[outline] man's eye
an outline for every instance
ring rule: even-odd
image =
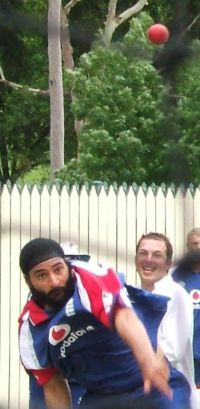
[[[40,280],[44,280],[46,277],[46,275],[44,274],[39,274],[38,276],[37,274],[37,279]]]
[[[60,266],[55,269],[55,273],[59,274],[60,273],[63,271],[63,266]]]
[[[154,254],[154,257],[157,258],[161,258],[163,256],[160,254]]]

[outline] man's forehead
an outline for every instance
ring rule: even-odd
[[[46,260],[38,264],[31,269],[31,272],[34,272],[43,270],[48,269],[48,268],[58,264],[60,263],[64,263],[66,262],[62,259],[64,258],[58,257],[53,257],[53,258]]]
[[[200,240],[200,235],[192,234],[189,238],[189,242],[199,242]]]
[[[140,251],[142,249],[156,251],[166,251],[166,245],[164,241],[163,240],[159,240],[152,238],[145,238],[141,240],[139,247]]]

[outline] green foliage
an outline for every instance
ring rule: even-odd
[[[186,58],[179,64],[171,83],[163,81],[152,64],[158,54],[161,59],[161,74],[164,63],[169,63],[167,51],[172,52],[172,64],[175,59],[173,46],[178,34],[194,22],[182,38],[182,47],[176,47],[176,55],[185,51],[184,45],[190,46],[188,38],[199,38],[199,19],[193,20],[198,16],[199,4],[198,0],[176,0],[151,2],[145,7],[146,13],[140,13],[129,23],[122,24],[115,34],[110,49],[102,48],[98,34],[103,29],[108,6],[108,0],[102,0],[98,3],[85,0],[77,3],[70,14],[70,29],[75,60],[77,68],[74,72],[70,71],[64,73],[64,88],[69,92],[72,88],[77,96],[72,106],[70,96],[65,96],[65,168],[57,177],[71,182],[101,180],[133,183],[163,183],[198,182],[200,178],[199,163],[199,91],[200,87],[199,56],[199,42],[193,44],[194,54],[192,59]],[[37,182],[49,177],[48,172],[44,175],[38,166],[49,165],[49,98],[15,91],[0,85],[0,180],[4,182],[9,179],[13,182],[34,168],[34,176],[28,175]],[[35,88],[48,89],[47,19],[48,3],[44,0],[30,0],[25,2],[21,0],[2,0],[0,7],[0,62],[7,79]],[[146,39],[146,29],[154,22],[162,22],[170,27],[171,41],[165,47],[152,46]],[[78,145],[74,128],[74,117],[85,121]],[[134,5],[131,0],[118,0],[117,11],[121,12]]]
[[[155,146],[160,144],[157,129],[162,114],[160,109],[163,87],[161,79],[151,63],[152,46],[146,42],[146,29],[152,20],[145,13],[139,18],[134,18],[129,31],[122,42],[108,49],[99,45],[89,53],[82,55],[79,67],[76,71],[76,75],[71,79],[76,97],[73,107],[74,114],[79,119],[85,120],[85,124],[80,135],[78,160],[70,164],[61,175],[68,179],[76,165],[76,177],[78,172],[90,181],[97,179],[112,183],[116,180],[119,184],[125,181],[129,183],[138,182],[148,179],[148,171],[146,165],[151,155],[155,157]]]
[[[143,146],[141,141],[133,135],[130,130],[126,130],[119,132],[116,139],[111,136],[105,130],[93,131],[91,130],[82,135],[89,141],[86,147],[88,147],[87,151],[82,150],[80,154],[80,159],[82,162],[83,168],[85,168],[90,181],[98,179],[110,183],[116,181],[121,184],[126,180],[129,184],[133,179],[134,174],[134,180],[142,180],[146,173],[141,164],[140,158],[143,151]]]
[[[37,96],[27,91],[16,91],[1,85],[0,104],[0,141],[1,145],[0,156],[0,180],[5,183],[8,179],[15,182],[19,176],[33,167],[40,163],[48,160],[49,130],[49,98]],[[45,89],[48,87],[48,56],[46,50],[45,40],[41,33],[41,12],[43,11],[40,7],[44,1],[38,1],[36,10],[34,1],[25,2],[21,1],[13,1],[12,3],[2,0],[0,11],[1,22],[0,31],[0,63],[4,71],[5,77],[9,80],[29,87]]]
[[[18,179],[18,183],[27,184],[31,185],[40,183],[41,184],[48,183],[51,179],[50,168],[49,166],[39,165],[38,166],[28,172]]]
[[[49,121],[49,108],[48,99],[42,99],[29,93],[24,96],[24,94],[13,92],[7,92],[4,96],[4,103],[0,112],[0,124],[1,146],[1,165],[0,169],[1,173],[1,179],[5,181],[9,179],[14,182],[21,175],[35,165],[48,161],[48,153]]]
[[[200,41],[195,41],[193,45],[194,55],[180,71],[179,74],[179,79],[177,83],[177,93],[179,96],[178,112],[180,117],[181,135],[179,143],[187,162],[188,171],[190,182],[191,180],[195,183],[199,183],[200,179],[200,169],[199,165],[200,149],[200,142],[199,138],[200,132],[199,109],[200,93]]]
[[[183,182],[187,184],[191,182],[198,183],[200,179],[199,162],[200,145],[199,140],[199,102],[200,86],[198,82],[200,77],[199,64],[200,47],[198,41],[193,45],[194,55],[192,59],[185,59],[185,63],[180,65],[176,77],[176,83],[164,85],[152,66],[153,46],[146,41],[146,30],[153,22],[146,13],[140,13],[139,17],[132,20],[129,31],[121,43],[115,43],[109,50],[99,46],[90,53],[83,55],[80,62],[80,66],[76,73],[75,89],[77,98],[74,108],[75,115],[79,118],[85,120],[85,125],[80,136],[79,159],[72,164],[71,173],[76,166],[76,177],[80,174],[90,181],[97,179],[112,183],[114,181],[131,183],[135,181],[140,184],[144,181],[149,184],[153,182],[160,184],[164,181],[169,184],[173,182],[177,185]],[[63,180],[68,178],[68,173],[63,172]]]

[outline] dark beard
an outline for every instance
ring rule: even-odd
[[[30,286],[31,294],[32,292],[32,297],[34,300],[40,307],[49,309],[55,311],[56,311],[62,308],[71,297],[73,296],[75,288],[75,284],[74,279],[70,273],[68,280],[64,287],[56,287],[53,289],[47,294],[42,291],[36,290],[34,287]]]

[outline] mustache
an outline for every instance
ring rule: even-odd
[[[56,287],[51,290],[47,293],[47,296],[50,297],[58,295],[61,293],[64,293],[66,289],[65,285],[64,287]]]

